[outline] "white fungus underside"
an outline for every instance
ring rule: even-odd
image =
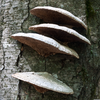
[[[63,15],[68,16],[68,17],[73,19],[74,20],[79,23],[86,29],[87,27],[83,21],[77,17],[73,15],[73,14],[66,10],[59,8],[57,8],[49,6],[40,6],[33,8],[35,9],[39,9],[44,10],[42,9],[54,11],[61,13]]]
[[[30,28],[34,28],[32,29],[41,27],[46,28],[52,28],[56,30],[61,30],[66,32],[66,34],[70,34],[75,36],[82,40],[83,41],[84,41],[89,44],[91,44],[89,40],[85,37],[74,30],[64,26],[60,26],[55,24],[51,24],[50,23],[46,24],[41,24],[28,27]]]
[[[60,44],[56,41],[53,39],[39,34],[31,33],[26,33],[28,34],[24,33],[17,33],[11,36],[14,37],[25,37],[30,38],[34,40],[34,39],[39,41],[42,42],[43,42],[52,46],[58,49],[59,51],[60,52],[51,51],[55,53],[59,53],[63,52],[70,55],[75,56],[77,58],[79,58],[78,54],[72,49],[66,46],[66,47]],[[29,41],[29,40],[28,39],[28,41]]]
[[[61,81],[57,79],[50,74],[46,72],[24,72],[22,73],[18,73],[11,75],[14,77],[23,81],[30,83],[34,85],[36,85],[40,87],[45,88],[49,90],[50,90],[61,93],[68,94],[73,94],[73,90],[71,88]]]

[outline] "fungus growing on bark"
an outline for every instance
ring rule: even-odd
[[[43,93],[47,91],[47,90],[51,90],[57,92],[65,94],[73,94],[73,90],[71,88],[61,81],[57,79],[50,74],[46,72],[20,72],[22,73],[18,73],[11,75],[14,77],[25,82],[27,82],[33,85],[34,85],[34,86],[38,92]]]
[[[67,25],[75,27],[81,27],[87,29],[87,27],[83,21],[77,17],[75,16],[71,13],[63,9],[59,8],[57,8],[49,6],[39,6],[34,8],[29,12],[34,15],[35,15],[40,18],[44,20],[46,22],[58,24],[63,25]]]
[[[28,34],[24,33],[18,33],[11,36],[11,37],[21,42],[22,43],[23,43],[29,46],[35,50],[40,54],[44,56],[47,56],[54,53],[58,53],[67,54],[73,56],[77,58],[79,58],[78,54],[72,49],[66,46],[66,47],[60,44],[56,41],[53,39],[39,34],[33,33],[26,33]]]
[[[41,34],[51,37],[55,39],[57,39],[63,42],[72,42],[79,41],[84,43],[91,44],[89,40],[85,37],[74,30],[66,27],[65,26],[61,26],[54,24],[40,24],[38,25],[30,26],[29,29],[32,30],[33,30]]]

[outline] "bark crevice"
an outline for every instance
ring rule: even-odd
[[[20,58],[22,57],[24,48],[24,44],[22,44],[21,47],[20,52],[17,59],[16,64],[17,67],[19,67],[19,72],[21,72],[22,71],[20,67],[19,66]],[[21,24],[21,28],[22,32],[24,32],[23,25],[25,21],[29,18],[30,14],[30,9],[29,4],[30,6],[30,0],[29,0],[27,5],[28,9],[27,13],[28,11],[28,13],[27,17],[23,19],[23,22]],[[21,93],[22,85],[20,84],[22,84],[21,80],[19,80],[18,89],[18,91],[17,100],[21,100]]]
[[[17,100],[21,100],[21,80],[19,80],[18,89],[18,91]]]
[[[23,26],[25,22],[25,20],[26,22],[28,18],[29,20],[30,14],[30,0],[28,0],[27,9],[27,13],[28,11],[27,17],[23,19],[23,21],[21,25],[21,29],[23,33],[24,31],[24,27]]]
[[[1,71],[5,69],[5,53],[4,49],[3,44],[1,44],[2,46],[3,57],[3,61]]]
[[[16,63],[17,68],[19,65],[20,58],[22,57],[23,52],[24,48],[24,44],[22,44],[19,55],[18,56]],[[20,71],[21,73],[21,70]]]

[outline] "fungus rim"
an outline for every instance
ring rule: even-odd
[[[38,15],[40,14],[35,14],[35,11],[33,10],[47,10],[47,12],[51,11],[53,12],[53,11],[58,13],[62,15],[62,16],[66,15],[65,16],[70,18],[70,19],[74,21],[81,26],[86,29],[87,29],[87,25],[80,19],[68,11],[61,8],[54,7],[50,6],[38,6],[30,10],[30,13],[37,16],[37,17],[41,18],[41,16]],[[49,13],[45,13],[47,14]],[[44,16],[45,16],[45,15],[44,14]],[[42,19],[43,19],[44,18],[42,18]],[[63,23],[62,22],[62,24],[63,24]],[[67,26],[67,23],[66,24]],[[73,27],[73,24],[72,25]]]
[[[76,38],[81,40],[81,42],[84,42],[88,44],[91,45],[90,41],[85,37],[74,30],[64,26],[60,26],[56,24],[51,24],[51,23],[43,23],[43,24],[34,25],[29,27],[29,30],[32,30],[38,32],[39,34],[42,34],[42,32],[43,30],[50,29],[49,31],[52,29],[52,30],[58,30],[66,33],[67,36],[69,34],[69,35],[75,36]],[[46,32],[45,33],[43,33],[43,35],[49,35],[49,38],[52,33],[49,34],[49,33]],[[61,32],[58,32],[61,35],[62,35]],[[56,38],[57,36],[54,36]],[[69,41],[66,41],[66,42],[69,42]],[[41,30],[39,28],[41,28]],[[61,37],[58,37],[61,38]],[[64,40],[64,39],[61,39]],[[43,29],[43,28],[45,28]],[[65,36],[64,37],[65,38]],[[39,29],[39,30],[38,29]],[[54,34],[53,34],[54,35]],[[57,35],[57,34],[56,34]],[[67,37],[66,37],[67,38]],[[66,40],[66,39],[65,39]]]
[[[46,72],[22,72],[20,73],[12,74],[12,77],[16,78],[23,81],[27,82],[33,85],[35,85],[41,88],[48,89],[46,90],[51,90],[59,93],[68,94],[73,94],[74,93],[72,89],[64,83],[56,78],[50,74]]]
[[[54,50],[54,53],[59,53],[70,55],[75,57],[78,58],[79,58],[79,57],[75,50],[72,49],[67,46],[66,47],[62,45],[53,39],[49,37],[44,36],[39,34],[33,33],[26,33],[28,34],[24,33],[15,33],[17,34],[13,34],[11,37],[17,40],[20,41],[20,42],[25,44],[31,47],[29,44],[27,44],[23,41],[18,40],[20,38],[16,38],[19,37],[30,38],[26,41],[29,41],[29,39],[40,41],[41,43],[45,43],[47,45],[51,46],[55,49],[59,50],[59,52],[58,51],[56,52]],[[37,44],[36,43],[36,45],[37,45]],[[33,47],[33,49],[34,49],[34,48]]]

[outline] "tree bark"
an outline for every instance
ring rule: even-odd
[[[100,99],[100,32],[100,25],[99,27],[100,21],[100,8],[100,4],[99,0],[92,0],[94,1],[86,0],[1,0],[0,3],[0,48],[0,100],[87,100]],[[58,7],[69,11],[82,20],[87,24],[88,28],[87,33],[85,30],[79,29],[74,29],[77,31],[81,34],[88,38],[91,42],[91,45],[88,45],[80,43],[69,43],[69,47],[73,48],[79,54],[80,58],[78,59],[64,55],[58,54],[47,57],[43,57],[40,55],[34,50],[26,45],[22,44],[19,42],[11,38],[11,35],[19,32],[23,32],[27,33],[32,31],[28,30],[29,26],[41,23],[41,20],[35,16],[31,15],[30,12],[31,9],[37,6],[45,6],[43,5],[49,6]],[[45,71],[50,73],[53,75],[58,77],[58,79],[62,81],[72,88],[74,90],[74,94],[72,95],[67,95],[58,93],[51,91],[49,91],[43,94],[36,92],[36,91],[32,85],[16,79],[11,76],[13,74],[17,72],[30,72],[28,71],[43,72]]]

